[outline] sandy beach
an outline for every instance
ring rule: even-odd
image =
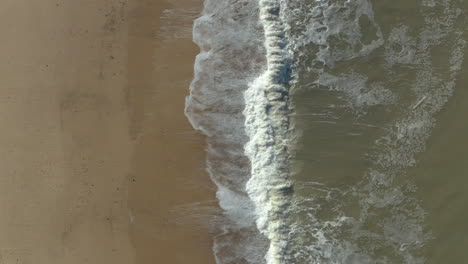
[[[0,186],[0,263],[42,264],[107,263],[119,264],[174,263],[214,263],[211,248],[212,233],[199,217],[192,217],[190,209],[196,204],[214,203],[213,187],[204,169],[204,139],[192,129],[183,112],[184,101],[192,75],[193,61],[198,49],[190,40],[191,17],[201,10],[201,1],[118,0],[43,1],[6,0],[0,3],[2,42],[0,46],[0,127],[1,178]]]
[[[199,213],[196,209],[201,204],[214,204],[214,187],[205,170],[204,138],[194,131],[183,112],[189,85],[193,75],[193,60],[199,50],[191,40],[191,17],[197,16],[201,10],[202,1],[182,0],[163,2],[151,0],[136,1],[136,5],[132,9],[129,38],[129,94],[132,117],[132,128],[131,135],[136,143],[135,153],[132,161],[132,175],[136,177],[130,188],[130,206],[137,222],[132,227],[132,238],[137,254],[137,263],[155,263],[155,258],[163,263],[196,263],[207,264],[214,263],[212,248],[212,237],[208,229],[207,217],[194,217]]]

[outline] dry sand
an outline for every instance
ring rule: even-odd
[[[213,263],[211,248],[211,235],[205,225],[190,215],[191,203],[214,200],[213,188],[204,170],[203,138],[194,133],[183,114],[184,100],[192,74],[193,59],[198,50],[189,39],[190,20],[183,17],[183,10],[201,10],[201,1],[182,0],[169,2],[158,0],[44,0],[40,1],[4,0],[0,2],[0,30],[2,37],[0,44],[0,170],[0,264],[71,264],[94,263],[98,264]],[[175,23],[177,28],[163,27]]]

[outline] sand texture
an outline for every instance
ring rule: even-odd
[[[193,131],[183,113],[184,101],[192,75],[193,60],[198,50],[190,39],[191,20],[182,14],[169,16],[163,10],[190,10],[200,12],[201,3],[192,1],[92,0],[45,0],[39,1],[5,0],[0,3],[0,31],[3,37],[0,46],[0,190],[0,264],[73,264],[94,263],[98,264],[213,263],[209,226],[190,216],[191,204],[214,200],[213,188],[204,169],[203,138]],[[178,28],[164,28],[170,19]]]

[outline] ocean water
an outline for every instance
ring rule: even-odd
[[[468,38],[468,1],[453,0],[205,0],[203,15],[194,21],[193,38],[201,50],[195,61],[195,74],[186,103],[185,113],[194,127],[207,136],[207,170],[218,189],[217,197],[224,216],[214,221],[213,253],[218,264],[266,263],[381,264],[468,263],[468,212],[468,165],[468,120],[465,116],[468,110],[468,71],[464,61]]]

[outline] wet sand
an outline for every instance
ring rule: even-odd
[[[5,0],[0,3],[0,27],[3,35],[0,45],[0,129],[1,177],[0,188],[0,263],[44,264],[121,263],[212,263],[211,236],[207,227],[189,215],[192,203],[214,200],[213,188],[204,170],[203,138],[193,131],[183,113],[184,101],[192,75],[193,59],[198,50],[187,37],[161,35],[159,19],[164,10],[202,4],[189,1],[166,2],[157,0],[147,1],[86,0],[80,1],[45,1]]]
[[[165,2],[150,0],[137,1],[131,16],[129,46],[129,88],[132,117],[132,136],[137,143],[132,165],[132,174],[135,179],[130,190],[130,204],[136,221],[132,228],[132,236],[137,254],[137,263],[169,263],[194,263],[207,264],[214,263],[212,248],[212,237],[209,233],[208,218],[198,213],[199,204],[213,204],[214,196],[213,187],[205,170],[205,155],[202,149],[204,141],[200,135],[194,132],[183,111],[188,88],[193,75],[193,60],[199,49],[191,42],[191,20],[186,16],[197,15],[201,11],[202,1],[182,0]]]

